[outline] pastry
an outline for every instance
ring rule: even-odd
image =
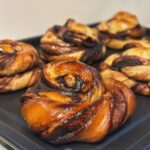
[[[21,112],[23,117],[33,131],[41,136],[45,140],[51,143],[55,144],[59,144],[66,143],[74,141],[79,141],[91,143],[97,142],[105,138],[109,134],[125,123],[127,120],[133,113],[135,106],[135,96],[131,90],[126,86],[120,82],[115,80],[109,79],[102,80],[98,72],[93,68],[89,66],[78,61],[63,61],[61,62],[53,62],[46,65],[41,73],[42,74],[41,78],[33,87],[29,88],[26,92],[22,97],[21,103]]]
[[[123,46],[127,39],[127,41],[130,39],[137,39],[142,38],[145,34],[145,29],[140,25],[138,20],[136,16],[127,12],[126,12],[121,11],[117,13],[110,19],[108,21],[102,22],[97,26],[98,31],[100,32],[99,35],[100,39],[102,39],[105,45],[106,46],[113,49],[122,49]]]
[[[97,30],[89,27],[83,24],[79,23],[72,19],[70,19],[62,26],[58,26],[56,25],[51,28],[45,33],[41,39],[41,46],[40,57],[44,60],[48,62],[55,61],[74,60],[78,60],[90,64],[102,57],[105,53],[105,48],[102,44],[98,39],[98,34]]]
[[[109,78],[118,80],[122,82],[128,86],[129,88],[133,89],[134,92],[143,95],[150,96],[150,48],[142,47],[134,47],[136,48],[131,48],[125,51],[121,54],[113,54],[108,57],[105,61],[100,64],[100,68],[102,77],[105,78]]]
[[[38,72],[39,72],[36,66],[38,65],[38,55],[35,49],[30,45],[22,42],[18,42],[11,40],[3,40],[1,41],[0,42],[0,93],[10,92],[11,91],[15,91],[23,88],[28,87],[34,84],[38,78],[39,74]]]

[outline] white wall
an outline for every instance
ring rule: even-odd
[[[127,10],[136,14],[139,18],[142,24],[147,25],[145,26],[150,26],[150,0],[0,0],[0,39],[8,38],[17,39],[35,36],[41,34],[46,31],[49,26],[56,24],[63,24],[67,18],[74,18],[78,21],[86,23],[90,23],[95,22],[106,19],[114,13],[119,10]]]

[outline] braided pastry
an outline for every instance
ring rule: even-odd
[[[18,42],[11,40],[4,40],[0,41],[0,93],[8,92],[18,90],[23,88],[28,87],[34,84],[38,78],[38,70],[36,67],[38,63],[38,56],[36,50],[30,45],[22,42]]]
[[[145,33],[145,29],[140,25],[136,16],[127,12],[121,12],[123,11],[116,13],[112,18],[105,22],[100,23],[97,27],[98,31],[99,29],[100,35],[99,33],[100,39],[102,39],[105,45],[110,48],[117,49],[121,49],[127,40],[132,39],[142,38],[143,37]]]
[[[104,62],[100,64],[100,70],[102,71],[101,74],[103,78],[110,78],[118,80],[122,82],[128,86],[129,88],[133,89],[136,93],[149,96],[150,94],[150,48],[142,47],[135,47],[137,48],[132,48],[125,51],[121,54],[113,54],[108,57]]]
[[[53,62],[46,65],[42,72],[42,77],[36,85],[28,89],[22,98],[22,102],[21,109],[22,115],[26,121],[33,131],[37,133],[44,139],[51,143],[56,144],[66,143],[74,141],[82,141],[91,143],[96,142],[101,140],[105,137],[110,133],[122,125],[132,114],[135,107],[135,97],[131,90],[119,81],[107,79],[103,82],[99,74],[95,69],[80,62],[76,61],[63,61],[61,62]]]
[[[96,29],[93,29],[83,24],[75,22],[75,20],[71,19],[69,19],[64,26],[54,26],[47,31],[43,36],[41,39],[41,46],[42,50],[40,51],[40,55],[42,59],[49,62],[54,61],[74,60],[78,60],[91,64],[92,62],[97,60],[103,56],[105,52],[105,48],[99,40],[98,42],[98,33]]]

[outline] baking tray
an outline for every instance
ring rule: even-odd
[[[52,145],[42,139],[31,131],[23,119],[20,113],[20,99],[25,90],[21,90],[19,91],[6,94],[0,94],[0,136],[9,144],[10,142],[12,146],[21,150],[77,150],[119,150],[150,150],[150,97],[146,97],[138,95],[136,95],[137,100],[137,104],[136,109],[133,116],[120,128],[108,136],[102,141],[94,144],[90,144],[78,142],[74,142],[69,144],[65,144],[57,146]],[[35,48],[40,49],[39,44],[40,38],[41,36],[31,38],[22,40],[22,41],[32,44]],[[150,29],[146,29],[146,38],[150,40]],[[107,54],[106,56],[114,52],[113,50],[107,50]],[[93,65],[97,66],[101,60]]]

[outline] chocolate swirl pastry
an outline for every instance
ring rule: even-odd
[[[134,39],[142,38],[143,37],[145,33],[145,29],[140,25],[136,16],[127,12],[119,11],[121,12],[116,13],[112,18],[105,22],[101,22],[97,27],[100,33],[99,34],[100,39],[102,39],[105,45],[106,46],[113,49],[122,49],[123,46],[125,42],[125,40]]]
[[[42,72],[41,79],[36,84],[36,85],[28,89],[22,97],[22,101],[21,109],[22,115],[30,127],[34,132],[39,134],[42,138],[51,143],[55,144],[59,144],[66,143],[74,141],[80,141],[92,143],[102,140],[105,137],[110,133],[122,125],[132,114],[135,107],[135,97],[131,90],[119,81],[107,79],[103,82],[98,72],[93,68],[82,63],[78,61],[64,61],[60,62],[53,62],[46,65]]]
[[[138,47],[134,48],[131,48],[121,54],[115,54],[111,55],[102,63],[100,65],[101,74],[103,78],[109,78],[118,80],[122,82],[128,86],[129,88],[133,89],[134,92],[140,94],[150,96],[150,48],[142,47]]]
[[[40,54],[41,58],[48,62],[55,61],[74,60],[78,60],[90,64],[95,61],[102,57],[105,53],[105,48],[102,44],[98,39],[98,34],[97,30],[89,27],[83,24],[79,23],[72,19],[70,19],[62,26],[58,26],[56,25],[51,28],[45,33],[41,39],[41,45],[42,51],[41,49]]]
[[[23,88],[28,87],[34,84],[38,78],[39,75],[38,70],[36,66],[38,65],[38,56],[36,50],[30,45],[22,42],[18,42],[11,40],[4,40],[0,41],[0,93],[10,92],[11,91],[15,91]]]

